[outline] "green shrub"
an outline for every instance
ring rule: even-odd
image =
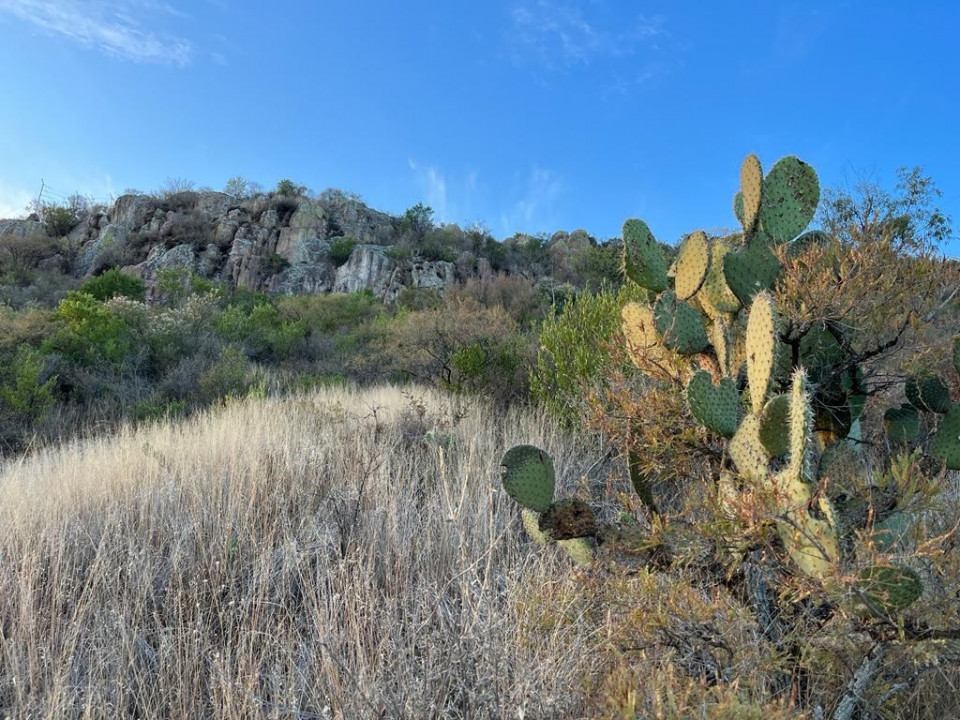
[[[346,263],[349,259],[353,251],[357,241],[352,237],[348,236],[334,238],[331,240],[328,255],[331,262],[338,267]]]
[[[306,193],[307,189],[304,185],[298,185],[289,179],[282,179],[277,184],[275,191],[277,195],[288,197],[298,197]]]
[[[0,370],[0,434],[9,436],[24,434],[37,421],[43,418],[55,403],[54,388],[57,380],[55,376],[44,379],[42,376],[44,368],[44,355],[28,345],[21,345],[18,349],[12,365],[4,365]]]
[[[142,302],[145,298],[145,284],[141,279],[122,272],[118,268],[114,268],[86,281],[78,288],[78,292],[87,294],[99,301],[105,301],[117,296],[125,297]]]
[[[56,318],[61,324],[59,331],[46,344],[45,351],[59,352],[70,362],[81,366],[108,363],[118,368],[133,349],[134,339],[127,324],[91,295],[76,291],[68,294],[58,307]]]
[[[565,303],[562,312],[545,320],[540,331],[538,360],[530,378],[532,395],[564,423],[571,424],[578,420],[587,391],[601,384],[613,361],[608,344],[621,326],[620,309],[628,300],[635,299],[636,291],[630,287],[617,291],[607,288],[596,294],[582,293]]]
[[[227,345],[221,352],[219,356],[199,378],[200,389],[206,399],[211,400],[242,394],[246,392],[252,381],[251,367],[244,352],[238,345]]]
[[[306,327],[303,321],[284,319],[277,308],[273,304],[265,303],[253,307],[249,312],[238,306],[230,306],[214,319],[214,328],[218,335],[228,341],[242,345],[250,356],[260,359],[283,360],[290,358],[295,344],[306,335]]]
[[[78,209],[67,205],[47,204],[42,207],[42,219],[49,237],[57,238],[65,236],[78,225],[81,219]]]
[[[282,318],[302,323],[307,332],[331,333],[339,330],[355,328],[379,315],[383,310],[383,304],[376,299],[371,291],[364,290],[353,293],[334,293],[327,295],[307,295],[276,298],[276,306]]]
[[[268,275],[275,275],[290,267],[290,263],[287,259],[275,252],[271,252],[267,259],[266,270]]]

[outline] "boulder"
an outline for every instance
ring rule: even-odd
[[[353,250],[348,261],[337,270],[333,288],[334,292],[350,293],[369,288],[378,298],[384,296],[390,284],[394,263],[385,253],[385,248],[377,245],[356,245]]]
[[[109,215],[109,222],[116,225],[122,226],[130,230],[138,230],[149,221],[158,206],[158,201],[153,197],[149,195],[128,194],[118,197]]]
[[[97,272],[103,268],[117,263],[123,256],[130,239],[131,233],[127,226],[119,224],[109,224],[100,231],[96,237],[81,249],[77,259],[76,273],[82,277]]]
[[[292,264],[317,264],[325,261],[330,246],[326,239],[321,239],[314,228],[303,228],[287,227],[281,229],[276,248],[276,253]]]

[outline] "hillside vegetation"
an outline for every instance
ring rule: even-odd
[[[676,247],[662,244],[642,220],[627,220],[621,240],[601,244],[577,234],[467,245],[473,232],[435,226],[423,205],[371,230],[353,197],[311,196],[291,183],[204,220],[205,193],[156,200],[133,195],[81,225],[34,221],[64,251],[73,232],[110,262],[78,271],[83,252],[57,260],[21,253],[24,225],[0,237],[0,437],[0,709],[13,717],[580,718],[925,718],[958,714],[960,678],[960,263],[939,252],[953,232],[929,177],[906,171],[894,191],[871,186],[822,191],[813,168],[791,155],[764,171],[752,154],[744,162],[734,208],[740,232],[690,232]],[[216,235],[230,225],[232,248],[202,272],[199,248],[177,236],[121,263],[103,236],[148,237],[153,220]],[[374,232],[400,233],[388,247],[340,235],[347,220]],[[328,280],[317,292],[288,292],[287,281]],[[144,216],[121,232],[118,219],[138,206]],[[293,219],[310,207],[310,226]]]

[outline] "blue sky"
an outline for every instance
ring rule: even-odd
[[[600,239],[616,235],[626,217],[643,217],[661,240],[673,242],[685,231],[734,226],[731,204],[743,155],[756,151],[767,166],[784,154],[796,154],[816,166],[823,185],[834,186],[864,176],[892,186],[897,167],[922,165],[943,192],[941,207],[960,221],[959,149],[960,65],[955,57],[960,2],[853,0],[842,2],[615,2],[611,0],[488,0],[484,2],[249,2],[235,0],[0,0],[0,216],[17,213],[39,189],[41,178],[58,191],[109,197],[129,188],[156,189],[172,177],[219,189],[237,173],[269,188],[286,176],[316,190],[331,186],[359,193],[372,207],[399,214],[420,200],[433,207],[439,220],[465,225],[482,221],[498,236],[584,227]],[[960,257],[956,240],[946,253]]]

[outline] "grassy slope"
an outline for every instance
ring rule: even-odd
[[[522,631],[526,589],[548,585],[567,562],[554,554],[531,553],[522,539],[515,508],[497,487],[498,459],[515,442],[536,442],[557,452],[558,467],[569,475],[583,461],[540,416],[517,414],[495,418],[483,406],[471,405],[461,420],[452,401],[423,391],[418,402],[394,389],[362,391],[329,390],[296,399],[237,402],[178,424],[162,424],[46,451],[0,470],[0,710],[17,717],[402,717],[571,716],[582,714],[582,676],[590,657],[580,650],[586,631],[574,621],[534,635]],[[420,440],[431,426],[455,438],[447,450]]]

